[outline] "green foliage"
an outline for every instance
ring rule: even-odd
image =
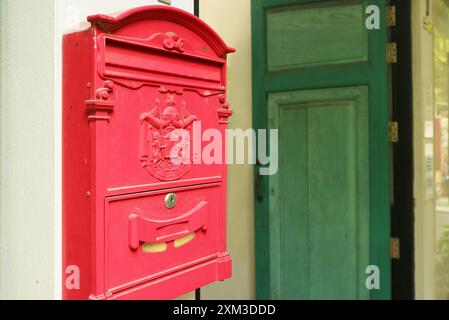
[[[437,283],[436,281],[437,290],[438,294],[437,295],[445,299],[449,299],[449,225],[445,225],[441,236],[437,242],[437,253],[436,276]]]

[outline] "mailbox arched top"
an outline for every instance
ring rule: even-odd
[[[87,18],[88,21],[102,30],[106,32],[111,33],[129,25],[144,20],[167,20],[183,26],[189,29],[198,35],[206,41],[219,57],[224,57],[229,53],[235,52],[235,50],[227,45],[223,40],[212,28],[199,18],[185,11],[173,7],[155,5],[139,7],[125,11],[116,16],[106,15],[102,14],[92,15]]]

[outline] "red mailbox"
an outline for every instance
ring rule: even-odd
[[[226,55],[234,51],[206,24],[194,16],[181,10],[165,6],[150,6],[133,9],[116,16],[96,15],[88,17],[92,27],[86,30],[65,35],[63,42],[64,73],[63,78],[63,298],[71,299],[171,299],[215,281],[231,277],[231,259],[226,250],[226,165],[219,162],[206,165],[201,164],[201,151],[206,142],[191,148],[180,148],[183,161],[174,161],[173,149],[179,142],[172,139],[173,133],[180,130],[192,134],[185,143],[194,142],[194,131],[218,130],[224,138],[230,112],[226,97]],[[225,155],[225,142],[221,151]]]

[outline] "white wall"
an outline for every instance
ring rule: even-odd
[[[158,3],[154,0],[0,0],[0,44],[1,69],[0,112],[1,123],[0,140],[1,153],[0,208],[0,299],[49,299],[61,297],[60,269],[61,253],[61,75],[62,70],[61,41],[63,33],[84,22],[87,15],[98,13],[111,13],[138,6]],[[171,5],[193,12],[193,0],[173,0]]]
[[[154,0],[55,0],[55,5],[57,14],[56,16],[59,20],[60,28],[65,32],[81,24],[86,24],[85,18],[89,15],[101,13],[113,14],[130,8],[154,4],[164,4]],[[193,0],[171,0],[171,6],[177,7],[187,11],[193,13],[194,7]]]
[[[53,114],[53,92],[55,87],[53,57],[53,0],[1,0],[1,50],[1,93],[0,97],[1,115],[1,189],[0,212],[1,216],[0,243],[0,297],[4,299],[29,298],[44,299],[53,297],[54,275],[54,231],[53,136],[54,119]]]

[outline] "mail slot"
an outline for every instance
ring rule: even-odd
[[[199,160],[201,152],[191,147],[173,153],[174,147],[194,144],[195,130],[215,129],[224,137],[231,111],[226,96],[226,56],[233,52],[211,28],[198,18],[181,10],[165,6],[148,6],[134,9],[112,16],[99,14],[87,17],[91,28],[65,35],[63,43],[63,299],[171,299],[215,281],[221,281],[231,277],[231,259],[226,247],[226,165],[219,162],[204,164]],[[187,141],[173,139],[173,133],[180,131],[188,135]],[[221,153],[226,154],[224,138]],[[206,142],[200,141],[200,151]]]

